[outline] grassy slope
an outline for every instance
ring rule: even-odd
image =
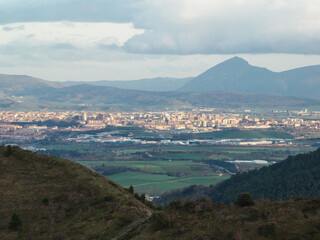
[[[147,207],[136,200],[121,187],[113,182],[76,163],[66,160],[38,155],[31,152],[13,148],[12,156],[4,157],[5,147],[0,147],[0,203],[0,239],[17,239],[18,235],[22,239],[68,239],[68,236],[72,239],[109,239],[116,235],[133,222],[146,217],[150,213]],[[16,232],[8,230],[8,225],[14,213],[19,214],[23,225],[23,230]],[[43,204],[43,199],[48,199],[48,204]]]
[[[251,240],[262,240],[266,239],[279,240],[287,239],[304,240],[309,239],[311,240],[320,239],[319,211],[320,209],[320,199],[316,200],[308,200],[281,202],[256,201],[254,206],[246,207],[238,207],[234,205],[225,205],[204,200],[195,202],[179,201],[172,204],[165,210],[162,219],[160,214],[146,225],[143,229],[136,233],[133,239],[138,240],[160,239],[191,240],[196,239],[207,240],[238,240],[242,239]]]

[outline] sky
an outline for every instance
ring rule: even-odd
[[[274,71],[281,71],[303,66],[320,64],[320,0],[89,0],[0,0],[0,73],[29,75],[53,81],[129,80],[156,77],[185,77],[196,76],[211,67],[234,56],[240,56],[253,65],[266,67]]]

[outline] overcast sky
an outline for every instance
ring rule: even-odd
[[[245,58],[250,64],[269,68],[274,71],[280,71],[302,66],[320,64],[320,0],[89,0],[0,0],[0,73],[15,74],[25,74],[49,80],[62,81],[127,80],[161,76],[166,77],[182,77],[195,76],[216,64],[236,55]]]

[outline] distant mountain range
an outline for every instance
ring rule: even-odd
[[[83,82],[79,81],[75,82],[75,81],[62,82],[63,85],[68,86],[73,86],[83,84],[87,84],[97,86],[103,86],[114,87],[124,89],[140,90],[147,91],[174,91],[182,87],[183,86],[192,79],[192,77],[184,78],[164,78],[160,77],[158,78],[154,78],[137,80],[123,81],[103,81]]]
[[[253,94],[272,94],[284,96],[292,96],[306,98],[320,99],[319,88],[320,90],[320,65],[303,67],[282,72],[273,72],[265,68],[251,66],[248,62],[243,59],[238,57],[234,57],[213,67],[196,77],[192,79],[183,86],[177,90],[182,91],[224,91],[239,92]]]
[[[320,95],[318,91],[320,87],[320,66],[315,66],[300,68],[280,73],[272,72],[264,68],[251,66],[243,59],[234,57],[210,69],[197,77],[180,79],[168,78],[159,78],[128,81],[68,82],[53,82],[22,75],[0,75],[0,109],[39,109],[76,110],[143,109],[187,108],[200,107],[229,107],[233,108],[256,107],[307,107],[320,105]]]

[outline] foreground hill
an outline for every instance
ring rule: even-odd
[[[127,89],[147,91],[156,91],[160,92],[165,91],[174,91],[178,89],[184,85],[186,83],[192,79],[191,77],[187,78],[164,78],[158,77],[160,78],[154,78],[137,80],[123,81],[107,81],[73,82],[72,81],[66,82],[61,83],[66,86],[71,86],[85,84],[96,86],[103,86],[114,87],[123,89]]]
[[[192,186],[188,188],[167,193],[162,196],[162,200],[159,202],[166,204],[171,201],[177,199],[197,199],[201,197],[208,197],[214,201],[228,203],[233,202],[238,194],[244,192],[250,192],[254,199],[268,199],[272,201],[276,201],[293,199],[298,196],[302,196],[308,198],[320,198],[320,177],[319,173],[320,169],[320,148],[316,151],[305,154],[301,154],[294,156],[289,156],[286,160],[268,167],[264,167],[258,170],[251,171],[233,176],[229,179],[214,186],[207,187],[199,186]]]
[[[319,199],[308,200],[300,199],[285,202],[253,201],[247,198],[230,205],[215,203],[210,200],[189,201],[181,200],[172,202],[163,210],[150,210],[136,198],[140,199],[118,185],[80,165],[66,160],[38,155],[28,151],[24,151],[16,147],[7,147],[1,146],[0,151],[0,239],[45,239],[64,240],[99,239],[103,240],[120,239],[152,240],[157,239],[214,239],[218,240],[231,239],[320,239],[319,219],[320,203]]]
[[[98,174],[76,163],[61,159],[39,155],[13,147],[13,149],[0,147],[0,239],[73,239],[111,239],[119,234],[130,225],[147,218],[150,214],[150,210],[120,186]],[[18,232],[13,229],[9,230],[8,226],[21,221]],[[18,220],[11,216],[18,214]]]
[[[238,57],[234,57],[211,68],[188,82],[178,90],[183,91],[224,91],[239,92],[255,94],[273,94],[285,96],[292,96],[306,98],[320,99],[320,96],[317,90],[320,88],[320,65],[303,67],[282,72],[273,72],[265,68],[253,66],[243,59]]]
[[[235,204],[227,205],[216,203],[204,199],[197,201],[179,201],[173,202],[162,212],[156,213],[151,217],[151,221],[143,226],[145,227],[132,234],[130,239],[139,240],[153,240],[157,239],[184,240],[192,240],[196,239],[201,240],[263,240],[267,239],[274,240],[292,239],[297,240],[311,240],[320,239],[319,213],[320,207],[320,199],[279,202],[261,201],[256,201],[250,206],[240,206]]]

